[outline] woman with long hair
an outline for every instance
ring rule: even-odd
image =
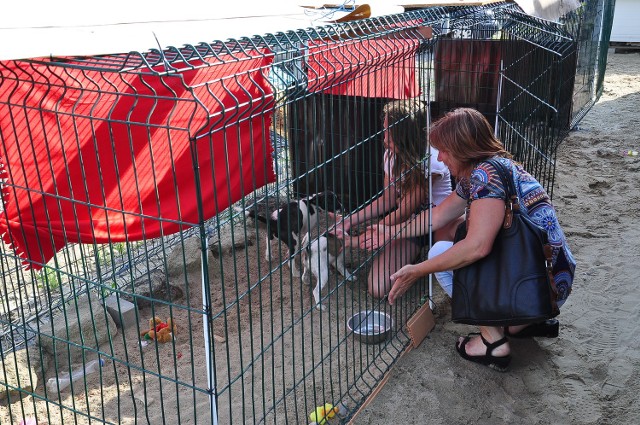
[[[397,225],[427,209],[429,198],[427,172],[432,174],[432,201],[435,206],[451,193],[451,180],[449,171],[443,163],[437,160],[438,152],[434,149],[428,149],[426,129],[427,124],[425,108],[419,100],[399,100],[388,103],[383,109],[384,133],[384,152],[383,156],[384,188],[381,194],[367,205],[348,217],[336,217],[339,224],[337,228],[347,232],[353,227],[370,220],[379,219],[379,224],[390,226]],[[389,291],[391,284],[389,277],[403,266],[414,261],[427,241],[423,236],[390,241],[375,257],[368,278],[368,290],[374,297],[383,298]],[[345,245],[353,245],[358,243],[356,238],[345,237]]]

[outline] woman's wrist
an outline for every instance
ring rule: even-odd
[[[416,236],[416,222],[415,217],[414,219],[410,219],[404,222],[397,225],[396,227],[399,234],[399,237],[404,238],[410,238]]]
[[[389,214],[385,216],[380,220],[380,223],[386,226],[393,226],[396,224],[394,218],[395,217],[391,214]]]
[[[403,226],[401,222],[401,224],[397,224],[388,226],[389,227],[391,236],[393,236],[397,238],[405,238],[406,236],[406,226]]]
[[[359,225],[363,220],[361,216],[363,215],[361,213],[357,213],[351,216],[350,226],[352,227],[355,227]]]

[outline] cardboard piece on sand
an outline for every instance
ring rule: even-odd
[[[432,331],[435,326],[435,319],[427,301],[425,302],[407,322],[408,331],[412,342],[413,348],[417,348],[428,334]]]

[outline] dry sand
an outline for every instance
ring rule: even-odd
[[[509,371],[503,374],[463,360],[454,351],[455,338],[475,329],[450,322],[448,302],[437,287],[437,327],[420,347],[405,354],[391,371],[389,380],[379,393],[355,418],[354,425],[373,424],[634,424],[640,423],[640,302],[640,189],[640,156],[622,156],[622,150],[640,151],[640,53],[616,54],[610,49],[602,97],[560,147],[558,152],[554,203],[578,264],[572,294],[562,309],[560,337],[555,339],[515,340],[511,345],[514,358]]]

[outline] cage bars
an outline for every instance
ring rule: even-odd
[[[512,2],[478,7],[438,7],[391,16],[235,40],[208,42],[140,53],[77,58],[44,58],[21,62],[18,70],[2,63],[0,85],[31,83],[47,72],[60,71],[46,83],[61,94],[57,101],[68,101],[74,89],[85,101],[94,96],[93,109],[59,114],[59,121],[89,119],[111,95],[130,101],[124,115],[104,118],[110,125],[141,126],[141,141],[158,130],[169,140],[171,184],[159,193],[179,186],[178,173],[186,169],[194,176],[194,186],[215,180],[217,168],[232,176],[244,167],[231,165],[226,155],[249,156],[239,183],[250,188],[235,204],[242,210],[253,204],[286,202],[329,187],[352,201],[349,212],[382,190],[379,155],[383,134],[379,110],[390,99],[367,95],[394,92],[387,81],[397,81],[411,59],[420,98],[432,119],[457,106],[485,107],[505,144],[552,194],[555,169],[555,152],[564,135],[583,115],[600,93],[613,6],[601,1],[588,1],[558,24],[525,16]],[[213,215],[204,211],[227,196],[215,191],[212,196],[198,195],[195,215],[157,218],[180,230],[121,242],[110,229],[105,239],[87,244],[68,244],[41,272],[22,269],[22,259],[6,245],[0,254],[3,275],[0,308],[0,345],[6,362],[23,346],[42,363],[47,355],[39,345],[41,340],[55,340],[64,352],[81,349],[83,365],[91,354],[109,360],[98,377],[82,379],[71,394],[23,390],[32,397],[0,408],[0,420],[36,412],[51,422],[66,420],[114,423],[122,418],[157,423],[231,423],[304,422],[315,407],[328,402],[344,404],[348,412],[336,420],[347,423],[410,342],[403,325],[431,290],[423,281],[394,308],[368,295],[365,281],[373,260],[370,255],[350,254],[351,269],[365,278],[355,284],[333,277],[322,294],[328,311],[314,310],[307,284],[291,275],[284,243],[272,241],[268,260],[264,258],[264,230],[235,209],[223,207]],[[100,318],[108,321],[104,309],[98,308],[81,343],[56,331],[53,321],[63,316],[67,328],[77,323],[81,303],[113,294],[121,310],[126,298],[149,307],[134,310],[134,327],[95,346]],[[345,327],[347,316],[367,307],[390,313],[396,324],[391,339],[373,347],[358,343]],[[138,336],[149,316],[167,315],[181,324],[171,344],[139,345]],[[59,194],[60,185],[71,178],[66,174],[47,196],[56,206],[71,199],[75,209],[102,210],[151,223],[147,211],[131,214],[127,209]],[[138,173],[134,185],[114,185],[120,194],[158,176],[163,169],[154,155],[149,173]],[[176,131],[186,134],[188,161],[178,164],[175,160]],[[156,280],[166,292],[181,287],[183,298],[159,298],[157,293],[142,293]],[[177,99],[165,122],[150,119],[160,104],[178,98],[184,89],[186,98]],[[219,64],[237,65],[238,72],[212,82],[207,73]],[[75,365],[69,358],[52,369],[39,366],[41,382]],[[173,121],[180,105],[191,105],[197,119],[180,123]],[[6,126],[0,134],[3,161],[16,126]],[[107,180],[100,174],[80,188],[85,195],[97,184],[104,196]],[[272,160],[277,179],[262,186],[265,171],[259,167]],[[307,138],[321,140],[324,146],[301,157]],[[223,154],[220,166],[202,166],[201,160]],[[133,119],[144,99],[152,105],[138,121]],[[29,107],[14,96],[0,107]],[[343,61],[355,71],[342,81],[334,76],[345,69]],[[2,189],[17,191],[27,188],[8,179]],[[25,160],[8,163],[13,173],[28,166]],[[434,36],[427,40],[417,29],[430,26]],[[0,382],[6,388],[17,389],[4,374]],[[173,202],[183,210],[180,186]],[[318,52],[319,66],[313,70],[313,48]],[[584,19],[603,16],[590,28]],[[51,112],[41,104],[34,109],[44,114]],[[47,213],[47,230],[56,215]],[[128,137],[125,144],[131,147],[138,138]],[[165,205],[156,194],[155,208]],[[110,139],[112,151],[122,144]],[[68,229],[78,226],[77,213]],[[34,197],[44,192],[39,188],[29,193]],[[242,134],[249,137],[243,151]],[[32,73],[16,77],[26,68]],[[72,87],[82,81],[81,90]]]

